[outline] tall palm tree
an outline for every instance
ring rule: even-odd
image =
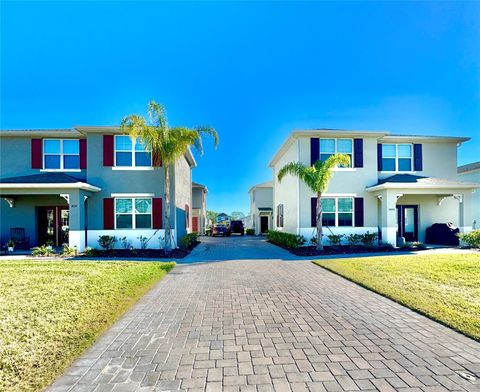
[[[163,105],[159,104],[152,100],[148,105],[148,118],[134,114],[124,117],[121,123],[121,129],[126,133],[133,137],[140,138],[143,144],[151,150],[152,154],[152,159],[160,159],[164,168],[164,192],[165,190],[164,208],[165,250],[168,251],[172,249],[170,219],[170,167],[174,165],[176,161],[184,157],[190,147],[194,148],[199,154],[203,154],[202,136],[209,136],[213,138],[215,149],[218,144],[218,134],[214,128],[207,126],[202,126],[191,128],[180,126],[171,128],[168,124],[166,111]]]
[[[296,176],[302,180],[317,196],[316,210],[317,246],[316,245],[317,250],[323,250],[322,238],[323,236],[322,217],[323,215],[321,199],[323,193],[327,190],[330,180],[333,175],[333,169],[337,166],[342,165],[346,166],[350,164],[350,157],[345,154],[334,154],[324,161],[317,160],[312,166],[307,166],[299,162],[291,162],[282,167],[278,174],[278,181],[281,182],[284,177],[288,174]]]

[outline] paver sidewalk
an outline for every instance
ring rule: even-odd
[[[211,263],[179,265],[143,298],[63,375],[55,382],[49,391],[284,391],[338,391],[369,390],[392,391],[480,391],[480,384],[466,381],[457,374],[460,370],[480,375],[480,344],[384,298],[343,279],[307,261],[244,260]]]

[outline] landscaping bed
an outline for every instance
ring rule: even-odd
[[[342,246],[325,246],[322,251],[317,250],[315,246],[304,246],[296,248],[289,248],[283,247],[292,253],[298,256],[314,256],[331,255],[340,254],[338,255],[347,254],[374,253],[382,253],[389,252],[394,253],[398,252],[411,251],[425,250],[425,247],[413,245],[411,246],[404,246],[397,248],[390,246],[384,246],[382,245],[369,247],[363,246],[353,246],[346,245]],[[281,245],[277,245],[282,247]]]
[[[480,341],[480,254],[471,253],[466,254],[389,256],[337,259],[326,259],[313,261],[318,265],[404,305],[461,332],[466,335]]]
[[[127,262],[48,260],[0,260],[0,391],[39,391],[48,385],[59,375],[114,322],[170,270],[174,267],[175,263],[163,263]]]

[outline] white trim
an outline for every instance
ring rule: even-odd
[[[321,141],[324,140],[334,140],[335,142],[335,150],[333,153],[333,155],[339,154],[338,149],[338,141],[341,140],[350,140],[351,142],[351,149],[352,147],[351,153],[342,153],[340,154],[351,155],[351,159],[350,164],[351,166],[343,168],[337,166],[332,170],[337,171],[356,171],[356,168],[354,168],[354,140],[353,138],[345,137],[344,138],[340,137],[322,137],[324,138],[319,138],[319,161],[320,159],[322,154],[321,149]],[[329,154],[331,153],[327,153],[325,154]]]
[[[125,134],[121,134],[119,135],[114,135],[114,144],[113,148],[114,158],[114,165],[111,170],[125,170],[125,168],[128,170],[153,170],[153,151],[145,149],[146,150],[138,152],[145,152],[150,153],[150,166],[136,166],[136,154],[135,146],[138,138]],[[132,166],[117,166],[116,160],[116,156],[117,152],[128,152],[131,154],[132,162]],[[116,146],[117,142],[116,141],[119,136],[129,137],[131,141],[132,145],[132,150],[121,150],[117,151],[117,147]]]
[[[117,231],[117,215],[130,215],[132,218],[132,228],[118,228],[118,230],[135,230],[133,231],[142,230],[149,230],[153,229],[153,201],[151,197],[143,197],[139,196],[133,197],[128,196],[126,197],[120,197],[114,198],[114,226]],[[137,213],[135,210],[135,203],[136,199],[150,199],[151,203],[151,213]],[[120,199],[130,199],[132,202],[132,213],[117,213],[116,203]],[[136,215],[150,215],[150,228],[136,228],[136,218],[135,220]]]
[[[354,197],[350,196],[328,196],[322,195],[321,199],[319,200],[326,199],[334,199],[335,201],[335,211],[333,212],[328,212],[322,211],[322,215],[334,213],[335,217],[335,225],[333,226],[328,226],[331,227],[339,228],[346,227],[348,228],[355,227],[355,202]],[[352,211],[350,212],[339,212],[338,208],[338,204],[339,198],[352,199]],[[352,214],[352,225],[350,226],[339,226],[338,221],[339,223],[339,214]]]
[[[133,198],[142,198],[155,197],[155,194],[153,193],[111,193],[111,197],[126,198],[130,197]]]
[[[81,169],[40,169],[40,172],[80,172],[83,170]],[[53,155],[51,154],[50,154],[48,155]]]
[[[136,166],[111,166],[112,170],[117,171],[150,171],[155,169],[154,167],[150,166],[151,167],[145,166],[146,167]]]
[[[357,197],[357,193],[324,193],[323,192],[322,197]],[[315,197],[317,196],[313,196],[311,197]]]
[[[387,171],[381,170],[380,172],[383,173],[394,173],[409,174],[416,173],[416,171],[414,171],[414,144],[412,143],[381,143],[382,153],[382,168],[383,170],[383,159],[394,159],[395,161],[395,170],[393,171]],[[411,148],[411,154],[410,158],[406,157],[399,157],[398,150],[398,146],[401,145],[409,145]],[[386,145],[394,145],[395,147],[395,157],[384,157],[383,152],[383,146]],[[399,170],[399,159],[410,159],[411,163],[410,167],[411,169],[407,171],[403,171]]]
[[[48,189],[66,188],[71,189],[81,189],[90,191],[97,192],[101,190],[101,188],[86,183],[80,182],[75,183],[12,183],[14,184],[6,183],[0,183],[0,189],[13,189],[26,188],[43,189],[41,188]]]
[[[384,189],[453,189],[475,189],[480,187],[480,185],[471,183],[472,184],[430,184],[408,183],[390,183],[386,183],[366,188],[366,191],[371,192]]]

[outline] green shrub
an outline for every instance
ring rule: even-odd
[[[329,234],[327,236],[330,242],[330,245],[333,246],[339,246],[341,245],[341,241],[344,236],[343,234]]]
[[[44,257],[51,256],[54,254],[51,249],[47,246],[45,245],[41,245],[43,246],[40,246],[32,248],[32,256],[37,257]]]
[[[377,233],[370,233],[368,230],[367,232],[361,235],[361,240],[364,246],[368,247],[372,247],[376,245],[376,243],[378,235]]]
[[[362,235],[360,234],[349,234],[346,238],[349,245],[352,246],[356,246],[361,244],[362,242]]]
[[[143,236],[140,236],[136,238],[140,241],[141,249],[146,249],[148,244],[148,240],[149,241],[147,237]]]
[[[121,245],[123,249],[130,249],[131,245],[132,245],[131,240],[130,242],[126,236],[120,238]]]
[[[305,243],[305,239],[303,236],[294,234],[281,232],[277,231],[269,230],[267,234],[267,239],[271,242],[288,248],[295,249],[301,246]]]
[[[476,229],[468,233],[459,233],[458,236],[460,240],[467,244],[469,246],[476,248],[480,248],[480,229]]]
[[[90,257],[95,256],[96,254],[96,249],[90,247],[86,247],[83,252],[84,255]]]
[[[113,249],[117,241],[117,239],[115,236],[103,235],[101,236],[99,236],[98,242],[101,247],[107,251]]]
[[[194,232],[184,235],[180,240],[180,247],[183,249],[188,249],[198,241],[198,234]]]
[[[71,257],[76,255],[76,249],[73,247],[69,247],[68,244],[64,244],[61,252],[61,256],[67,257]]]
[[[245,233],[247,234],[245,235],[255,235],[255,230],[251,228],[247,228],[249,229],[246,229]]]

